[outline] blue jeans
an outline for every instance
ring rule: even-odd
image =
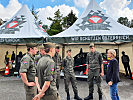
[[[119,83],[116,83],[111,86],[110,87],[110,91],[111,99],[114,100],[119,100],[119,98],[117,90],[117,84]]]

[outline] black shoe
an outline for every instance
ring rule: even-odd
[[[93,98],[93,94],[89,94],[89,96],[85,97],[84,100],[92,100]]]
[[[99,100],[103,100],[102,97],[102,95],[99,95]]]
[[[70,100],[70,95],[71,94],[67,93],[67,100]]]
[[[83,99],[79,97],[78,94],[75,94],[74,97],[74,99],[78,100],[82,100]]]

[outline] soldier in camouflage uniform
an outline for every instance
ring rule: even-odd
[[[62,67],[63,70],[64,68],[64,78],[65,86],[65,90],[67,94],[67,100],[70,100],[69,87],[69,86],[70,80],[73,88],[74,94],[74,99],[81,100],[82,100],[78,95],[77,84],[74,71],[73,69],[74,65],[74,61],[72,57],[71,56],[71,49],[68,49],[67,52],[67,56],[63,59],[62,64],[63,69]]]
[[[55,54],[53,58],[53,59],[55,63],[57,72],[56,85],[57,89],[59,89],[60,76],[60,72],[61,62],[61,55],[60,57],[59,51],[60,47],[58,46],[56,46],[55,50]]]
[[[51,43],[48,43],[43,46],[45,46],[45,50],[46,54],[41,58],[40,59],[37,65],[36,83],[39,93],[39,94],[35,96],[33,100],[40,100],[41,97],[41,100],[60,100],[60,97],[56,87],[56,68],[55,63],[52,58],[54,56],[55,52],[55,44]]]
[[[46,53],[45,54],[44,46],[39,46],[40,52],[39,54],[35,56],[35,60],[36,66],[40,58],[44,56]]]
[[[32,100],[35,95],[35,77],[36,71],[35,67],[34,56],[37,52],[37,48],[35,47],[38,45],[34,44],[26,44],[27,46],[27,51],[28,51],[26,55],[21,59],[20,73],[23,83],[24,81],[24,86],[26,94],[26,100]]]
[[[88,95],[85,99],[84,97],[84,100],[88,100],[93,99],[94,84],[93,81],[95,77],[96,83],[98,88],[99,100],[102,100],[102,96],[101,81],[101,76],[104,76],[103,64],[102,60],[102,56],[99,52],[95,51],[95,47],[93,43],[91,43],[89,47],[90,47],[90,51],[91,51],[87,56],[87,60],[86,58],[87,64],[87,73],[86,73],[88,76],[89,92],[89,97]],[[88,70],[89,68],[89,72]]]

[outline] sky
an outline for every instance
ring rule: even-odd
[[[32,9],[32,6],[34,6],[35,10],[40,12],[38,14],[39,20],[40,20],[46,25],[50,25],[51,23],[51,21],[47,20],[47,17],[54,17],[54,14],[59,8],[62,15],[63,13],[63,16],[67,16],[70,11],[73,10],[77,17],[79,17],[85,9],[88,4],[89,4],[90,0],[0,0],[0,18],[4,19],[2,20],[7,20],[11,18],[23,5],[27,4],[30,10]],[[105,12],[107,14],[115,20],[116,20],[120,17],[128,17],[129,20],[133,19],[133,0],[96,0],[96,1]]]

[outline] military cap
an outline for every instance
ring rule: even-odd
[[[60,49],[59,45],[56,45],[56,49]]]
[[[90,43],[89,48],[90,46],[90,48],[95,46],[94,43]]]
[[[44,49],[44,46],[42,45],[38,47],[40,48],[38,49]]]
[[[68,48],[67,53],[68,51],[71,52],[71,49],[69,49]]]
[[[37,47],[37,44],[35,43],[27,43],[26,45],[28,48]]]
[[[44,48],[55,48],[56,44],[55,46],[55,43],[51,43],[49,42],[44,44]]]

